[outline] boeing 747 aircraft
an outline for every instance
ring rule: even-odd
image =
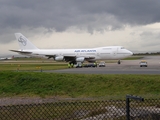
[[[18,41],[20,48],[19,50],[9,50],[15,52],[16,52],[23,55],[38,57],[45,57],[49,58],[47,59],[52,58],[56,61],[64,61],[69,62],[75,64],[78,62],[84,63],[82,62],[86,61],[90,62],[94,62],[97,60],[120,60],[120,59],[128,57],[132,55],[133,53],[130,51],[121,46],[109,46],[93,48],[79,49],[39,49],[28,40],[25,36],[20,33],[15,33],[16,38]]]

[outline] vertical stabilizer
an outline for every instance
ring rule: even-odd
[[[20,33],[15,33],[16,39],[17,39],[21,50],[28,50],[39,49],[29,41],[25,36]]]

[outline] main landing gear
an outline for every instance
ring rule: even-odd
[[[121,61],[119,59],[117,63],[120,64],[121,64]]]

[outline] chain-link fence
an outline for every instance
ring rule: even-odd
[[[76,100],[78,101],[56,102],[48,103],[34,104],[16,105],[0,106],[0,120],[126,120],[127,118],[126,104],[126,100],[88,100],[90,101],[84,100]],[[129,110],[130,115],[129,119],[132,120],[160,120],[160,99],[145,99],[144,102],[134,101],[136,100],[130,100],[130,112]]]

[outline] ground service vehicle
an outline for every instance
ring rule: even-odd
[[[99,63],[99,67],[105,67],[105,63],[106,62],[102,61]]]
[[[82,67],[97,67],[97,65],[93,63],[88,63],[90,64],[86,64]]]
[[[82,66],[83,66],[81,62],[76,62],[78,63],[73,66],[76,68],[82,68]]]
[[[143,60],[140,62],[140,67],[147,67],[148,65],[147,66],[147,61]]]

